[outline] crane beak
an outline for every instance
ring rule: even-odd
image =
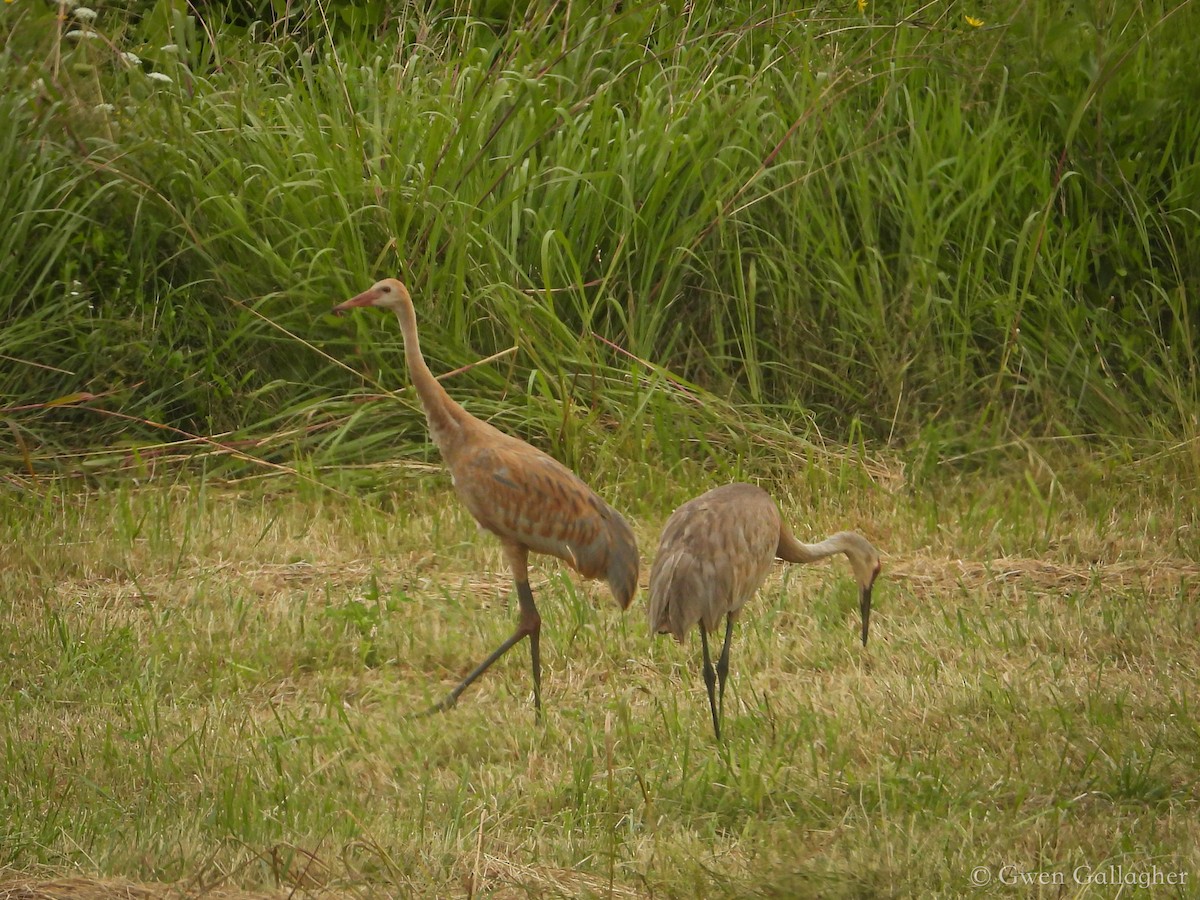
[[[862,623],[861,637],[863,646],[867,645],[868,640],[869,622],[871,607],[873,585],[881,570],[881,564],[877,563],[868,583],[864,585],[860,584],[860,608]]]
[[[861,588],[860,597],[860,609],[862,620],[862,628],[861,637],[863,646],[867,646],[869,625],[869,620],[871,608],[872,586],[866,586]]]
[[[332,312],[335,315],[339,315],[346,310],[354,308],[372,306],[379,297],[380,293],[377,289],[372,288],[353,297],[333,307]]]

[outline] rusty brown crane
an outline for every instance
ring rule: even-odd
[[[358,307],[376,306],[392,310],[398,316],[411,378],[426,414],[430,434],[451,474],[456,492],[480,526],[500,539],[515,581],[519,604],[519,621],[512,635],[474,669],[431,711],[445,710],[454,705],[464,690],[519,641],[529,637],[535,706],[541,715],[540,617],[528,581],[528,555],[531,551],[558,557],[586,578],[604,578],[621,610],[628,607],[637,588],[639,560],[634,535],[627,521],[566,467],[547,454],[471,415],[449,396],[430,371],[420,351],[414,306],[406,286],[396,279],[386,279],[333,308],[335,313]]]
[[[649,623],[652,633],[671,633],[680,643],[691,628],[699,626],[703,658],[703,670],[716,738],[720,741],[720,724],[733,624],[745,603],[760,588],[775,558],[794,563],[810,563],[838,553],[847,555],[859,586],[863,646],[867,644],[872,586],[882,567],[878,551],[860,535],[845,530],[813,545],[798,541],[785,526],[775,503],[766,491],[752,484],[736,483],[715,488],[676,508],[664,528],[650,575]],[[710,656],[707,635],[714,632],[723,616],[727,620],[722,651],[714,671]]]

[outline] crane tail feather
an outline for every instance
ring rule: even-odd
[[[631,530],[626,540],[614,540],[610,545],[605,578],[620,609],[625,610],[630,606],[638,586],[639,560],[636,545]]]

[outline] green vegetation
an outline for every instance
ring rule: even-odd
[[[1115,893],[1071,881],[1077,865],[1190,873],[1162,896],[1194,896],[1200,873],[1200,732],[1195,715],[1200,549],[1200,81],[1193,0],[936,2],[902,13],[881,2],[533,4],[132,0],[95,5],[96,19],[37,0],[0,4],[0,631],[0,879],[75,874],[189,885],[193,894],[235,887],[301,896],[898,896],[1012,894],[998,870],[1064,873],[1070,896]],[[738,629],[722,747],[711,740],[696,647],[648,637],[640,597],[626,616],[554,561],[536,560],[534,589],[544,616],[545,722],[534,723],[525,653],[507,656],[444,717],[412,718],[512,629],[508,579],[498,548],[451,495],[405,375],[395,321],[372,310],[335,320],[329,307],[387,274],[402,277],[415,294],[425,356],[468,410],[562,458],[632,519],[647,563],[666,515],[682,500],[732,477],[764,482],[806,540],[852,526],[886,551],[868,650],[857,645],[855,592],[842,564],[778,570]]]
[[[388,457],[418,428],[415,409],[353,395],[363,379],[393,388],[405,383],[393,329],[362,317],[344,325],[322,315],[331,303],[390,273],[412,286],[434,369],[450,369],[517,348],[456,381],[478,410],[578,461],[603,433],[607,455],[649,464],[692,456],[694,440],[746,455],[755,424],[730,415],[718,398],[812,438],[947,441],[960,448],[1019,435],[1085,435],[1195,443],[1200,162],[1200,79],[1186,35],[1199,26],[1195,3],[989,3],[977,10],[936,3],[911,20],[849,3],[804,7],[624,5],[614,12],[547,2],[497,20],[498,10],[345,4],[263,24],[211,8],[201,17],[179,0],[134,4],[138,14],[102,7],[93,26],[56,22],[50,7],[27,0],[0,9],[7,131],[0,145],[13,224],[3,235],[1,396],[35,463],[62,461],[63,446],[163,436],[112,411],[204,435],[229,432],[266,443],[257,455],[333,462]],[[103,396],[68,411],[43,404],[82,392]]]

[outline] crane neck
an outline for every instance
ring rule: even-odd
[[[818,543],[808,544],[800,541],[784,528],[781,532],[776,553],[778,558],[791,563],[811,563],[839,553],[850,554],[847,543],[843,540],[843,533],[839,533]]]
[[[446,442],[460,427],[463,417],[468,415],[457,402],[452,399],[432,373],[423,357],[420,347],[414,306],[409,298],[404,297],[399,305],[394,307],[403,337],[405,357],[412,382],[424,408],[431,435],[445,458],[449,446]]]
[[[878,551],[859,534],[849,531],[839,532],[815,544],[807,544],[796,539],[785,527],[781,527],[781,532],[776,554],[782,560],[794,563],[810,563],[840,553],[846,556],[861,588],[869,591],[880,568]]]

